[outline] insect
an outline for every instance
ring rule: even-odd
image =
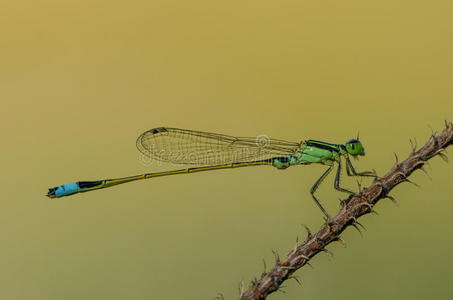
[[[355,158],[365,155],[364,148],[358,138],[349,140],[344,144],[333,144],[315,140],[306,140],[299,143],[267,138],[269,137],[262,135],[255,138],[236,137],[220,134],[166,127],[160,127],[146,131],[138,137],[136,144],[139,151],[148,158],[155,159],[160,161],[193,166],[187,168],[168,171],[148,173],[127,177],[94,181],[80,181],[62,185],[49,189],[47,196],[51,198],[57,198],[83,192],[96,190],[138,180],[170,175],[187,174],[204,171],[251,166],[269,165],[281,170],[296,165],[319,164],[326,165],[327,169],[315,182],[310,190],[312,197],[325,216],[329,217],[327,212],[320,203],[314,194],[321,183],[337,164],[336,174],[334,182],[334,189],[354,195],[350,190],[340,187],[340,176],[342,168],[342,156],[345,160],[347,175],[352,176],[360,176],[377,177],[371,172],[357,172],[351,163],[350,156]]]

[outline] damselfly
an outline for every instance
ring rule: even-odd
[[[162,176],[193,173],[203,171],[251,166],[268,165],[281,169],[296,165],[304,165],[316,163],[326,165],[327,169],[316,181],[310,189],[311,196],[324,214],[328,217],[327,213],[314,194],[320,184],[332,170],[336,163],[337,167],[334,183],[334,188],[340,191],[353,194],[350,190],[340,187],[340,176],[342,168],[342,156],[345,160],[347,175],[352,176],[363,176],[376,177],[372,172],[357,172],[351,162],[350,157],[357,157],[365,155],[364,148],[358,138],[349,140],[344,144],[333,144],[315,140],[306,140],[299,143],[267,138],[264,134],[256,138],[236,137],[220,134],[165,127],[160,127],[145,132],[138,137],[136,144],[139,151],[147,157],[165,162],[195,166],[177,170],[149,173],[127,177],[94,181],[81,181],[62,185],[49,189],[47,196],[51,198],[67,196],[72,194],[105,188],[128,182]]]

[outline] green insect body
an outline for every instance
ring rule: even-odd
[[[314,193],[317,189],[319,185],[331,171],[336,162],[338,165],[334,183],[334,188],[340,191],[353,194],[353,192],[341,187],[340,186],[340,176],[342,167],[341,160],[342,155],[346,161],[346,168],[348,176],[357,176],[376,177],[376,175],[371,172],[356,172],[349,158],[349,155],[354,156],[352,157],[365,155],[364,147],[358,139],[354,139],[348,141],[345,145],[337,144],[331,144],[319,141],[311,140],[306,141],[304,146],[299,149],[296,154],[297,159],[294,164],[300,164],[302,165],[316,163],[326,165],[329,167],[315,183],[310,190],[312,196],[316,203],[328,219],[330,217],[326,211],[315,196]],[[275,163],[274,161],[274,166],[278,168],[287,168],[291,164]]]
[[[318,148],[311,146],[307,146],[300,152],[299,159],[301,163],[301,164],[318,163],[324,163],[327,161],[335,160],[338,156],[335,152],[323,149]]]
[[[313,164],[320,164],[328,167],[322,175],[316,181],[310,190],[311,196],[324,214],[329,217],[327,212],[322,206],[314,194],[319,185],[333,169],[334,165],[338,164],[333,188],[341,192],[354,193],[340,186],[340,176],[342,168],[342,156],[346,163],[346,171],[349,176],[362,176],[377,177],[371,172],[356,172],[348,156],[356,157],[365,155],[364,147],[358,139],[353,139],[343,144],[332,144],[320,141],[309,140],[298,143],[266,138],[262,140],[251,138],[242,138],[212,133],[165,127],[158,127],[141,134],[137,140],[137,147],[142,154],[156,160],[178,164],[184,164],[194,166],[185,169],[148,173],[134,176],[93,181],[80,181],[62,185],[49,189],[47,196],[51,198],[58,198],[78,193],[101,189],[133,181],[170,175],[194,173],[204,171],[263,165],[271,165],[278,169],[285,169],[291,166]]]

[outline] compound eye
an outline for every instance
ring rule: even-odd
[[[352,150],[355,150],[355,145],[356,147],[355,143],[352,143],[351,146]]]

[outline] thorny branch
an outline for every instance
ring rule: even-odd
[[[270,294],[278,290],[285,280],[294,278],[299,281],[293,273],[300,268],[309,263],[310,259],[320,252],[327,252],[326,246],[335,241],[344,243],[340,235],[347,227],[360,225],[356,219],[366,214],[373,213],[373,207],[380,200],[386,198],[395,201],[388,193],[399,184],[403,182],[413,183],[407,177],[416,170],[420,169],[426,172],[423,168],[430,158],[438,156],[447,161],[445,150],[448,146],[453,144],[453,123],[446,121],[444,130],[438,136],[433,132],[427,142],[418,151],[411,140],[412,152],[408,158],[399,163],[395,153],[396,161],[391,170],[384,176],[376,180],[368,187],[356,194],[343,201],[337,214],[331,218],[313,235],[307,227],[308,236],[302,244],[297,243],[294,247],[282,261],[276,254],[276,264],[271,270],[263,272],[260,279],[253,280],[246,291],[242,282],[239,291],[239,300],[255,300],[264,299]]]

